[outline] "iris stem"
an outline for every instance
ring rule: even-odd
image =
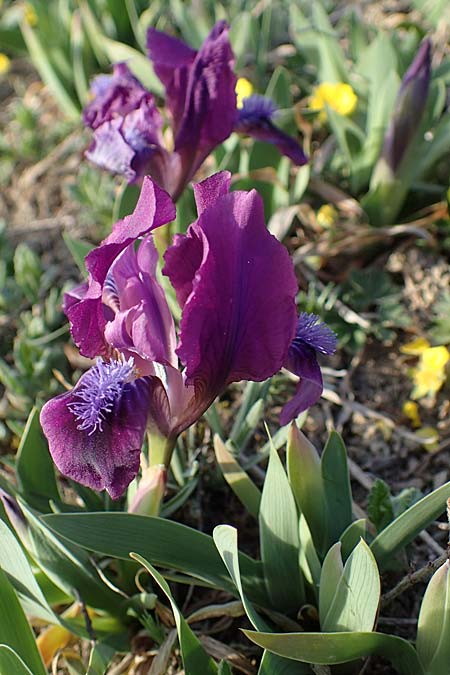
[[[148,435],[149,459],[149,466],[163,465],[167,468],[169,468],[172,456],[172,453],[176,443],[175,439],[170,439],[153,432],[149,430]]]

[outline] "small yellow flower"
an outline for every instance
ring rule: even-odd
[[[36,26],[38,22],[38,18],[36,12],[34,8],[31,4],[27,2],[24,6],[24,19],[27,24],[32,27]]]
[[[317,213],[317,222],[321,227],[326,228],[330,228],[336,221],[338,216],[338,212],[332,204],[326,204],[321,206]]]
[[[433,395],[437,393],[445,382],[446,376],[446,366],[450,358],[450,354],[448,350],[445,346],[438,346],[436,347],[430,347],[424,350],[420,355],[420,359],[418,365],[413,371],[414,389],[411,395],[411,399],[418,399],[428,395]]]
[[[418,355],[422,354],[425,350],[430,348],[430,344],[424,337],[419,337],[401,347],[400,346],[400,350],[403,354],[412,355]]]
[[[317,86],[314,90],[310,100],[309,107],[311,110],[320,111],[319,120],[323,121],[326,120],[326,113],[325,106],[327,105],[340,114],[344,116],[348,116],[352,114],[356,108],[358,99],[353,89],[349,84],[324,82]]]
[[[448,350],[445,346],[438,346],[434,347],[431,347],[423,352],[421,356],[421,367],[429,369],[436,371],[441,371],[444,369],[450,358],[450,354]]]
[[[416,428],[421,426],[421,421],[418,406],[416,402],[410,400],[406,400],[403,405],[402,410],[404,414],[411,422],[412,426]]]
[[[431,427],[423,427],[416,431],[416,436],[423,439],[422,444],[424,448],[430,452],[433,452],[438,449],[439,445],[439,436],[438,432],[435,428]]]
[[[237,97],[237,108],[240,109],[243,107],[243,100],[248,97],[252,95],[253,91],[253,86],[250,81],[245,78],[241,77],[237,81],[235,89]]]
[[[9,58],[6,54],[2,53],[0,53],[0,76],[5,74],[9,72],[11,64],[11,62]]]

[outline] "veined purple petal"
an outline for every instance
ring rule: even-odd
[[[93,139],[91,144],[85,154],[87,158],[94,164],[113,173],[122,175],[126,178],[128,182],[132,182],[136,177],[136,173],[132,168],[132,163],[135,156],[135,152],[131,146],[126,142],[121,131],[123,121],[119,118],[105,122],[94,131]]]
[[[183,43],[151,29],[148,33],[148,49],[156,71],[166,87],[168,105],[172,115],[175,140],[175,152],[179,154],[181,163],[181,173],[178,184],[174,191],[176,197],[211,151],[231,135],[236,119],[236,77],[232,69],[234,58],[228,38],[228,25],[223,20],[216,24],[198,52],[192,50]]]
[[[92,88],[94,98],[86,107],[83,114],[84,123],[94,130],[93,140],[86,154],[88,159],[102,168],[125,176],[130,183],[150,173],[160,185],[164,185],[166,164],[168,160],[166,151],[163,147],[162,131],[162,119],[152,96],[131,73],[125,64],[116,64],[113,76],[100,76],[93,81]]]
[[[197,52],[180,40],[149,27],[147,34],[147,45],[149,57],[153,63],[155,72],[164,85],[166,92],[166,104],[171,114],[174,132],[176,134],[180,122],[183,116],[185,105],[188,79],[191,66],[195,59]]]
[[[104,337],[106,322],[110,317],[106,315],[102,301],[103,288],[109,269],[114,261],[124,249],[137,239],[175,218],[175,207],[168,194],[157,185],[150,177],[145,177],[139,199],[133,214],[116,223],[111,234],[96,248],[91,251],[86,258],[86,264],[89,274],[89,284],[84,296],[77,302],[73,296],[69,297],[66,307],[66,313],[69,319],[73,338],[83,355],[92,358],[100,354],[108,354],[108,346]]]
[[[323,392],[323,382],[320,367],[317,360],[317,352],[328,355],[334,354],[337,343],[337,337],[326,324],[320,322],[320,318],[316,315],[303,312],[298,317],[296,334],[290,345],[285,367],[300,378],[294,397],[283,407],[280,417],[280,423],[284,425],[296,418],[299,414],[317,402]]]
[[[191,252],[202,247],[202,256],[196,270],[193,270],[193,256],[188,260],[188,246],[177,244],[166,252],[164,274],[168,275],[176,291],[180,291],[180,268],[184,268],[184,282],[191,277],[192,291],[185,301],[180,327],[180,339],[177,352],[186,369],[186,383],[195,387],[195,406],[203,412],[228,383],[244,379],[258,381],[266,379],[280,368],[286,359],[289,345],[294,335],[296,322],[295,299],[297,284],[292,263],[286,250],[267,230],[264,220],[262,201],[256,191],[246,192],[235,192],[219,197],[205,210],[184,236],[186,240],[193,242]],[[202,189],[207,190],[208,181],[204,181]]]
[[[106,325],[105,336],[108,343],[126,355],[137,355],[144,359],[144,364],[135,363],[142,374],[148,374],[144,368],[145,361],[178,366],[178,361],[175,351],[176,343],[175,326],[163,290],[156,280],[156,269],[158,254],[150,234],[141,243],[136,253],[133,242],[123,251],[110,268],[105,286],[108,294],[113,288],[118,310],[112,320]]]
[[[213,205],[218,198],[227,194],[230,192],[231,178],[231,173],[228,171],[223,171],[215,174],[201,182],[193,185],[194,194],[198,215],[200,216],[204,210]]]
[[[190,229],[187,236],[183,235],[175,235],[172,247],[166,250],[165,259],[167,264],[171,271],[171,282],[175,289],[179,305],[182,309],[192,290],[193,280],[202,260],[204,251],[203,241],[196,229]],[[194,185],[194,194],[199,217],[208,207],[213,206],[217,199],[228,194],[230,189],[231,175],[227,170],[215,174],[207,179]],[[184,265],[177,265],[180,258],[184,261]]]
[[[49,444],[50,453],[56,465],[63,474],[84,485],[98,491],[106,489],[113,499],[119,498],[139,470],[139,457],[146,427],[152,388],[152,378],[132,379],[133,363],[112,361],[107,364],[98,358],[97,364],[81,377],[74,389],[51,400],[44,405],[41,414],[41,423]]]
[[[185,110],[175,140],[175,150],[180,151],[186,147],[195,147],[199,142],[202,147],[212,148],[225,140],[231,133],[236,117],[236,97],[235,88],[237,79],[232,69],[234,58],[229,41],[227,24],[222,21],[217,23],[197,54],[191,69],[187,88]]]
[[[155,109],[154,100],[152,94],[142,86],[140,82],[133,76],[125,62],[114,65],[113,75],[101,75],[94,79],[91,86],[91,90],[94,97],[87,105],[83,112],[83,123],[94,130],[104,123],[120,117],[122,118],[144,105],[149,109]]]
[[[270,143],[277,147],[280,153],[290,158],[293,163],[299,166],[306,164],[308,159],[297,141],[273,124],[272,119],[276,112],[276,108],[271,100],[265,97],[258,95],[253,95],[243,99],[243,106],[239,111],[239,115],[236,122],[235,129],[238,133],[250,135],[258,140]]]

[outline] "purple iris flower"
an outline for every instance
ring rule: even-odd
[[[102,75],[94,79],[91,89],[93,98],[83,111],[83,122],[94,131],[91,145],[86,153],[87,158],[99,166],[112,172],[124,175],[128,181],[133,182],[150,171],[159,183],[163,183],[170,164],[170,157],[163,147],[162,130],[163,121],[152,96],[131,73],[125,63],[115,64],[112,76]]]
[[[272,143],[296,164],[301,165],[308,161],[297,142],[275,126],[272,121],[275,111],[272,101],[258,96],[249,97],[240,111],[236,104],[236,77],[233,71],[234,58],[228,36],[228,25],[223,20],[216,24],[198,52],[179,40],[152,28],[148,29],[147,40],[148,50],[155,72],[165,87],[167,109],[173,134],[173,151],[169,152],[164,145],[162,134],[163,121],[152,96],[131,73],[125,64],[116,65],[112,76],[99,76],[92,83],[93,100],[86,107],[83,115],[84,123],[94,130],[93,142],[87,153],[89,159],[103,168],[125,176],[129,182],[136,182],[148,173],[176,200],[209,154],[235,131]]]
[[[169,278],[182,312],[178,338],[167,301],[156,276],[157,254],[151,231],[174,215],[169,196],[146,177],[135,213],[115,225],[112,235],[86,257],[90,281],[66,297],[66,308],[75,340],[85,356],[99,355],[95,366],[83,375],[73,390],[49,401],[42,410],[41,421],[55,463],[64,474],[97,490],[107,489],[113,498],[120,496],[139,470],[139,451],[146,430],[166,443],[168,461],[177,436],[200,417],[229,383],[242,380],[263,381],[285,366],[302,378],[295,396],[282,411],[283,424],[318,400],[323,386],[316,354],[334,352],[335,335],[313,315],[296,315],[295,298],[298,289],[293,265],[285,248],[266,228],[261,197],[255,192],[229,192],[231,175],[225,171],[193,186],[199,218],[166,250],[163,274]]]

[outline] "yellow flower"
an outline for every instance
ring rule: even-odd
[[[238,78],[235,89],[237,97],[237,108],[240,109],[243,107],[243,100],[248,97],[253,93],[253,86],[250,81],[245,78]]]
[[[418,399],[430,394],[433,395],[439,391],[446,379],[446,366],[450,358],[450,354],[448,350],[445,346],[427,347],[420,355],[420,359],[418,365],[413,371],[414,390],[411,395],[411,399]]]
[[[418,404],[413,401],[409,400],[404,402],[402,409],[404,414],[411,422],[413,427],[420,427],[421,421],[418,408]]]
[[[356,108],[358,99],[353,89],[349,84],[324,82],[317,86],[314,90],[310,100],[309,107],[311,110],[320,111],[319,118],[323,122],[326,118],[326,113],[325,106],[327,105],[341,115],[348,116],[352,114]]]
[[[422,354],[425,350],[430,348],[430,344],[424,337],[419,337],[401,347],[400,346],[400,351],[405,354],[410,355],[418,355]]]
[[[34,8],[31,4],[27,2],[24,6],[24,19],[27,24],[32,27],[36,26],[38,22],[38,18]]]
[[[325,204],[318,210],[317,215],[317,222],[320,226],[324,228],[328,228],[332,226],[336,222],[338,215],[337,211],[332,204]]]
[[[2,53],[0,53],[0,76],[5,74],[10,70],[11,62],[9,58],[6,54]]]
[[[434,347],[431,347],[423,352],[421,356],[421,365],[425,368],[430,369],[436,371],[441,371],[444,369],[450,358],[450,354],[448,350],[445,346],[438,346]]]

